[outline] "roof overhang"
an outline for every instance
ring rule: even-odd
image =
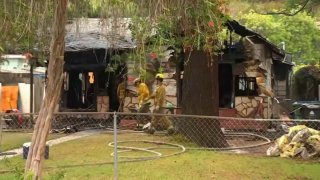
[[[70,21],[70,23],[66,25],[65,46],[65,51],[84,51],[92,49],[132,49],[136,47],[135,43],[132,39],[132,35],[129,26],[131,19],[129,18],[125,18],[117,19],[119,25],[116,28],[112,19],[105,19],[87,18],[84,19],[77,19]]]

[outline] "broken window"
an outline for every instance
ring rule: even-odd
[[[254,77],[248,77],[240,76],[236,76],[235,81],[235,96],[257,96],[258,94],[258,90],[257,92],[258,87],[256,82],[256,78]]]

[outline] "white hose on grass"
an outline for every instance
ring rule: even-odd
[[[139,140],[118,141],[117,143],[121,144],[122,143],[133,142],[137,143],[140,142],[159,145],[166,145],[172,147],[151,147],[143,148],[123,146],[117,146],[118,148],[123,150],[118,151],[119,153],[123,152],[136,151],[140,151],[150,153],[155,155],[151,156],[143,156],[139,157],[135,156],[118,156],[126,160],[118,160],[122,163],[137,162],[153,160],[170,157],[182,154],[188,150],[206,150],[225,151],[232,150],[245,149],[254,148],[266,145],[272,142],[271,140],[266,137],[262,136],[252,133],[226,133],[225,136],[237,136],[235,137],[244,136],[254,136],[265,140],[265,142],[252,145],[242,146],[236,147],[214,148],[186,148],[182,145],[179,144],[167,143],[159,141]],[[70,168],[88,166],[95,166],[100,165],[113,164],[113,161],[106,161],[108,162],[93,163],[89,163],[73,165],[57,166],[53,166],[45,167],[45,169]],[[150,149],[180,149],[180,151],[165,155],[156,151]],[[0,174],[14,172],[14,170],[4,170],[0,172]],[[140,133],[143,131],[130,131],[128,130],[124,132]],[[110,147],[114,147],[114,141],[107,144]],[[111,155],[112,156],[114,155],[114,151]]]
[[[157,147],[147,148],[128,147],[126,146],[117,146],[119,150],[120,149],[126,149],[123,151],[117,151],[120,152],[137,151],[141,151],[156,154],[155,156],[143,157],[124,156],[117,156],[119,157],[131,159],[141,159],[150,160],[167,157],[174,156],[184,153],[186,150],[187,149],[183,146],[178,144],[168,143],[157,141],[139,140],[130,140],[128,141],[118,141],[117,143],[121,144],[122,143],[134,142],[136,143],[140,142],[152,144],[163,145],[171,146],[180,149],[180,151],[170,154],[166,155],[162,155],[162,154],[156,151],[150,150],[151,149],[158,149]],[[111,142],[107,145],[110,147],[114,147],[114,142]],[[111,156],[115,155],[113,154],[115,153],[111,153]],[[161,149],[165,149],[163,148],[158,148]],[[122,162],[121,160],[120,162]]]

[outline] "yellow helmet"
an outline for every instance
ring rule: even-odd
[[[158,79],[164,79],[164,75],[160,73],[158,73],[155,78]]]

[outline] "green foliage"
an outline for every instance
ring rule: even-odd
[[[292,8],[290,9],[295,9],[300,7],[307,1],[305,0],[286,0],[286,3],[287,7]],[[315,7],[320,5],[320,0],[309,0],[309,1],[306,6],[305,10],[308,11],[310,11],[316,13],[314,10],[316,10]]]
[[[267,39],[274,43],[275,45],[279,45],[281,42],[285,42],[286,47],[286,51],[292,54],[294,61],[298,64],[316,64],[320,59],[320,30],[316,27],[315,23],[315,19],[304,12],[298,14],[294,16],[285,16],[279,15],[269,16],[257,14],[253,12],[246,14],[242,14],[240,17],[240,21],[244,23],[248,27],[267,37]]]
[[[68,16],[70,19],[73,18],[95,18],[99,17],[101,10],[101,4],[96,0],[71,0],[69,1],[68,10]]]
[[[137,46],[134,52],[130,53],[127,57],[132,60],[143,69],[147,60],[150,60],[150,54],[156,54],[158,60],[165,56],[163,53],[166,47],[171,47],[179,51],[185,48],[192,49],[201,49],[213,54],[217,48],[218,34],[221,30],[222,25],[227,17],[223,14],[227,12],[226,0],[167,0],[155,2],[148,0],[70,0],[68,6],[68,16],[70,19],[77,18],[99,18],[103,21],[112,19],[112,27],[117,32],[117,27],[122,26],[121,21],[124,17],[130,17],[132,34]],[[22,53],[29,51],[36,57],[43,56],[47,56],[50,43],[50,33],[56,1],[52,0],[40,0],[28,1],[18,0],[16,1],[4,1],[4,3],[0,3],[0,19],[4,20],[0,27],[1,36],[0,37],[0,45],[3,49],[4,53]],[[108,67],[107,72],[114,72],[117,67]],[[119,66],[118,59],[112,59],[114,65]]]
[[[4,49],[1,47],[1,43],[0,46],[0,65],[6,60],[2,58],[2,54],[4,53]]]
[[[24,179],[25,180],[33,180],[34,178],[34,173],[31,171],[26,172],[28,173],[22,174],[21,174],[20,178],[23,174],[25,176],[20,180]],[[22,171],[23,173],[23,168]]]
[[[23,180],[24,178],[24,170],[21,165],[17,163],[13,163],[7,159],[2,160],[4,161],[5,166],[12,170],[12,171],[14,175],[14,179],[17,180]],[[31,178],[25,178],[28,180]],[[30,175],[26,176],[26,177],[30,177],[28,176]]]
[[[286,0],[286,4],[290,7],[297,8],[295,7],[299,6],[305,2],[305,0]],[[310,3],[320,3],[320,0],[310,0],[309,4]]]
[[[318,0],[309,0],[305,7],[303,5],[305,4],[306,0],[230,0],[229,6],[230,10],[230,14],[232,17],[236,17],[239,15],[237,14],[246,13],[253,9],[258,13],[270,13],[278,12],[290,14],[295,13],[300,9],[302,10],[298,12],[306,12],[310,15],[317,18],[319,21],[320,19],[320,1]]]
[[[173,2],[171,1],[164,1],[157,6],[153,3],[149,1],[137,1],[129,0],[123,1],[115,0],[111,0],[110,6],[115,12],[111,14],[111,18],[123,17],[124,14],[129,13],[124,11],[128,4],[140,10],[138,11],[132,11],[132,19],[131,28],[134,38],[138,44],[138,48],[145,48],[145,43],[149,43],[152,44],[151,50],[156,50],[160,47],[166,45],[172,46],[177,45],[183,46],[184,45],[199,49],[207,47],[207,50],[212,49],[212,40],[217,39],[216,35],[221,29],[221,25],[224,21],[222,13],[224,6],[224,1],[208,0],[198,0],[190,1],[182,0]],[[117,9],[125,12],[116,11]],[[209,21],[213,24],[208,25]],[[192,8],[196,6],[198,8]]]
[[[294,74],[296,78],[301,78],[301,81],[305,81],[305,79],[311,78],[317,81],[320,81],[320,69],[319,65],[315,66],[317,65],[302,65],[304,66],[300,66],[300,68],[296,70]]]
[[[320,70],[319,66],[316,66],[313,65],[309,66],[302,66],[297,70],[295,71],[294,76],[294,94],[296,99],[299,100],[316,100],[318,97],[316,93],[314,92],[317,92],[317,87],[320,82]]]
[[[1,21],[0,28],[1,35],[0,36],[0,53],[20,53],[31,52],[33,55],[38,57],[44,55],[48,50],[50,39],[50,28],[52,24],[53,10],[54,4],[52,0],[40,1],[26,1],[18,0],[16,1],[5,1],[0,4],[0,17]]]
[[[230,10],[230,15],[233,17],[237,17],[239,14],[244,13],[249,13],[250,11],[250,10],[254,9],[258,12],[266,11],[270,11],[278,9],[283,9],[285,6],[285,1],[287,0],[274,0],[270,1],[262,0],[230,0],[229,6]]]
[[[298,70],[304,67],[309,66],[304,64],[300,64],[293,67],[293,73],[297,72]]]
[[[133,61],[139,75],[146,79],[152,75],[139,69],[143,68],[145,70],[148,62],[154,58],[153,55],[159,60],[163,59],[166,48],[170,47],[179,52],[184,49],[199,49],[207,51],[209,53],[214,53],[217,48],[218,34],[222,29],[222,25],[227,18],[224,14],[227,10],[226,5],[224,0],[187,0],[165,1],[154,2],[149,0],[107,0],[100,6],[105,10],[101,17],[113,19],[115,23],[113,27],[117,27],[117,22],[122,20],[123,17],[130,17],[130,29],[137,46],[134,51],[127,56],[129,60]],[[109,67],[107,71],[113,71]],[[156,70],[160,72],[161,68]]]
[[[125,65],[125,61],[126,62],[128,58],[128,54],[127,53],[123,53],[122,55],[118,54],[112,55],[111,60],[112,64],[108,64],[107,69],[106,67],[105,72],[108,72],[113,73],[117,71],[120,67]]]

